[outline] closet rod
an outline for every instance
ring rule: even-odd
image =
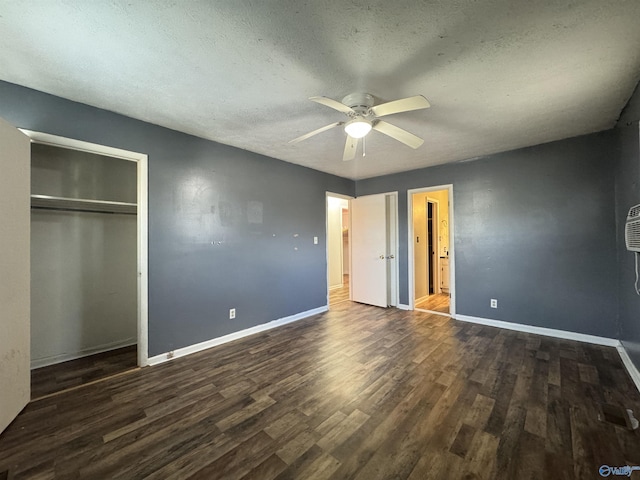
[[[129,215],[137,215],[136,212],[111,211],[99,210],[95,210],[80,208],[70,208],[52,207],[32,206],[31,208],[34,210],[44,210],[66,212],[70,212],[93,213],[107,214],[114,215],[112,214]]]
[[[31,207],[35,209],[40,209],[64,211],[74,211],[96,213],[122,214],[137,215],[137,206],[135,203],[82,199],[60,197],[41,195],[31,195]]]

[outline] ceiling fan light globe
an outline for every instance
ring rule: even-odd
[[[345,131],[350,137],[358,139],[366,136],[370,132],[372,128],[372,123],[364,119],[355,119],[345,124]]]

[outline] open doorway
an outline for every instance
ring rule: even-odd
[[[453,314],[452,301],[453,288],[451,280],[452,260],[452,238],[450,229],[452,213],[450,198],[451,194],[451,186],[428,188],[409,191],[409,212],[411,221],[409,225],[410,279],[411,308],[448,316]]]
[[[350,221],[349,198],[335,194],[327,194],[327,230],[328,302],[329,306],[350,300],[350,230]]]

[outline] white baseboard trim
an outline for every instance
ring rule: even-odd
[[[323,306],[317,308],[255,326],[250,328],[235,332],[203,342],[158,355],[149,358],[147,364],[151,366],[160,364],[176,358],[182,357],[197,352],[255,334],[294,322],[318,314],[328,311],[328,306]]]
[[[398,309],[403,310],[410,310],[410,306],[406,304],[402,304],[398,303],[397,306]]]
[[[136,339],[130,338],[123,341],[114,342],[83,350],[79,352],[67,353],[31,360],[30,365],[31,370],[68,361],[77,359],[117,349],[131,346],[137,343]]]
[[[634,383],[640,393],[640,372],[637,368],[632,361],[623,345],[618,345],[617,349],[622,361]]]
[[[464,315],[456,314],[455,319],[467,322],[474,323],[522,332],[535,334],[563,339],[572,340],[588,343],[606,346],[616,347],[620,346],[619,340],[610,338],[572,332],[528,325],[476,317]]]

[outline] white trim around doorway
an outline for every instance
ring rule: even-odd
[[[413,195],[423,193],[446,190],[448,191],[449,213],[448,223],[449,229],[449,259],[450,281],[450,311],[448,316],[455,318],[456,309],[455,264],[454,208],[453,193],[453,184],[447,184],[430,187],[426,187],[407,190],[407,204],[408,216],[407,220],[408,230],[408,266],[408,310],[415,310],[415,281],[414,250],[413,239],[414,235],[413,218]],[[433,312],[442,315],[446,315],[439,312]]]
[[[392,250],[388,253],[395,260],[392,267],[393,271],[393,283],[391,286],[391,292],[389,298],[391,299],[390,306],[398,308],[400,295],[399,278],[399,212],[398,191],[390,192],[384,194],[392,200],[389,205],[390,207],[390,225],[388,225],[390,235],[393,235],[393,239]]]
[[[148,156],[144,154],[63,137],[24,129],[19,130],[29,137],[32,143],[42,144],[97,154],[137,162],[137,267],[138,275],[137,286],[138,292],[137,337],[138,366],[148,366]]]

